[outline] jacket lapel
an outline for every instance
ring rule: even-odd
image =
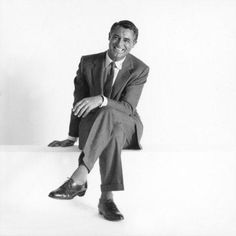
[[[100,53],[95,59],[93,63],[92,74],[92,79],[94,88],[95,86],[96,95],[101,94],[103,94],[104,81],[103,80],[104,73],[104,69],[105,53]]]
[[[130,59],[128,54],[124,62],[123,63],[122,68],[119,72],[116,79],[112,89],[111,98],[114,98],[116,95],[123,87],[127,82],[131,74],[131,71],[133,67],[132,65],[132,61]]]

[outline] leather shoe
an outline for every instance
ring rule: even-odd
[[[112,199],[102,200],[100,198],[98,206],[100,216],[101,215],[103,215],[104,218],[111,221],[116,221],[123,220],[124,218],[124,217],[120,212]]]
[[[51,192],[50,192],[48,196],[55,199],[68,200],[72,199],[76,196],[80,196],[80,197],[84,196],[85,193],[87,189],[87,181],[85,184],[81,185],[76,184],[73,179],[70,178],[62,185],[57,189]]]

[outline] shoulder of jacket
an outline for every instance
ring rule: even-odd
[[[135,68],[149,69],[149,66],[147,65],[141,60],[135,56],[131,54],[128,55],[132,61],[133,64]]]
[[[105,57],[106,52],[102,52],[100,53],[85,55],[84,54],[81,58],[81,60],[85,61],[83,62],[88,62],[93,61],[97,59]]]

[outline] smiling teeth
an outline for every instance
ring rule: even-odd
[[[123,52],[124,50],[116,47],[115,49],[119,52]]]

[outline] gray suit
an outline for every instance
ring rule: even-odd
[[[136,109],[139,100],[150,69],[144,63],[129,53],[123,62],[122,67],[118,74],[112,90],[111,96],[108,100],[107,106],[101,108],[97,108],[92,111],[84,118],[79,118],[71,114],[69,131],[69,135],[75,137],[79,137],[79,147],[82,151],[80,158],[80,163],[83,162],[90,172],[98,157],[99,158],[101,177],[101,187],[102,191],[106,191],[123,190],[123,179],[121,161],[121,150],[126,148],[131,149],[141,149],[140,141],[143,130],[143,126]],[[74,80],[75,89],[74,92],[74,105],[83,98],[92,96],[103,95],[104,85],[104,65],[106,52],[85,56],[82,56],[77,74]]]

